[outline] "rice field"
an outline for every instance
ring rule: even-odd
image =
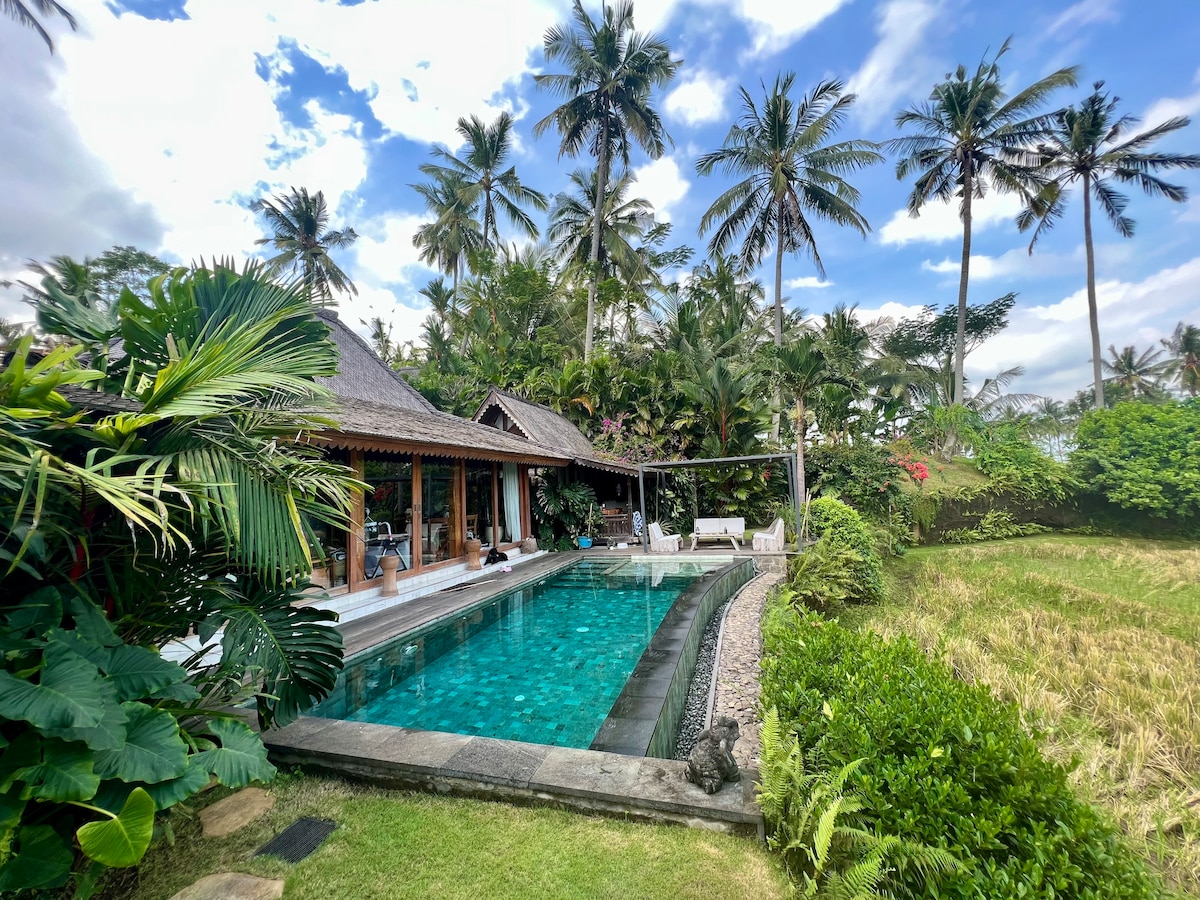
[[[962,679],[988,684],[999,696],[1019,703],[1028,726],[1041,734],[1045,754],[1073,768],[1072,780],[1079,794],[1107,808],[1129,837],[1173,886],[1188,895],[1200,895],[1200,544],[1054,536],[963,546],[919,549],[888,564],[889,602],[856,612],[856,620],[884,634],[906,633],[931,652],[940,652]]]

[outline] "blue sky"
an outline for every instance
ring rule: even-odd
[[[518,116],[517,168],[526,182],[550,195],[565,188],[568,172],[589,160],[559,159],[554,137],[532,138],[532,126],[555,101],[536,90],[531,76],[545,67],[540,44],[547,26],[567,20],[569,6],[560,0],[366,0],[342,4],[309,0],[73,0],[82,28],[74,35],[50,19],[58,47],[52,57],[32,32],[0,20],[0,97],[8,114],[0,125],[0,183],[11,212],[0,226],[0,279],[24,278],[25,260],[96,253],[115,243],[133,243],[177,261],[249,255],[263,230],[246,206],[255,198],[293,185],[325,190],[340,225],[352,225],[363,237],[342,260],[361,292],[341,305],[349,322],[381,314],[401,339],[415,337],[424,314],[416,292],[433,274],[419,264],[410,239],[424,212],[411,187],[433,141],[453,145],[456,118],[474,113],[489,121],[502,109]],[[657,98],[675,145],[663,160],[633,159],[638,189],[673,225],[672,244],[706,245],[695,232],[700,217],[727,180],[695,175],[696,156],[719,146],[739,110],[738,85],[755,95],[781,71],[793,71],[802,90],[825,78],[843,79],[860,97],[841,136],[882,141],[896,134],[891,120],[961,61],[970,67],[1012,35],[1012,49],[1002,61],[1006,82],[1017,88],[1064,65],[1081,65],[1081,87],[1057,98],[1075,102],[1100,78],[1146,124],[1200,111],[1200,5],[1186,0],[1015,0],[999,3],[970,0],[641,0],[634,5],[637,26],[659,32],[684,62],[674,83]],[[982,303],[1013,290],[1019,295],[1010,330],[969,357],[968,374],[977,380],[1012,364],[1026,367],[1019,389],[1064,398],[1085,385],[1090,375],[1080,203],[1029,257],[1009,199],[992,197],[977,210],[970,302]],[[923,304],[945,305],[956,300],[961,231],[952,209],[931,209],[916,220],[903,211],[909,185],[897,182],[891,160],[855,178],[873,233],[866,238],[819,223],[816,235],[829,277],[822,286],[804,258],[784,262],[789,302],[818,314],[838,303],[857,304],[865,316],[910,314]],[[1181,321],[1200,322],[1200,200],[1179,204],[1135,196],[1129,209],[1139,226],[1131,241],[1096,223],[1102,343],[1148,346]],[[1162,141],[1161,149],[1200,153],[1200,124]],[[26,316],[17,292],[0,290],[0,316]],[[1175,173],[1170,179],[1200,191],[1200,175]]]

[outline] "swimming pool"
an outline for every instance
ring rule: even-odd
[[[636,557],[617,559],[585,559],[541,581],[510,592],[412,634],[403,635],[349,662],[332,696],[313,710],[312,715],[433,731],[441,731],[576,748],[589,748],[669,612],[691,589],[734,562],[726,558],[665,559]],[[673,631],[692,624],[671,621],[672,634],[659,636],[659,642],[687,642]]]

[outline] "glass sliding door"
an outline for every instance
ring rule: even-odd
[[[486,546],[491,545],[493,541],[493,489],[494,463],[467,461],[465,465],[465,535],[480,540]]]
[[[359,551],[362,555],[364,577],[368,580],[382,576],[381,558],[385,555],[396,555],[401,557],[400,572],[412,569],[413,465],[411,460],[390,457],[364,460],[364,481],[370,486],[364,496],[364,533]]]
[[[422,552],[422,562],[427,565],[462,556],[463,527],[459,481],[462,463],[458,461],[448,461],[425,457],[421,464]]]

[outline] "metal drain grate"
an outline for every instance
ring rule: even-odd
[[[257,851],[255,855],[272,855],[293,863],[298,862],[312,853],[335,829],[336,823],[331,820],[303,817],[284,830]]]

